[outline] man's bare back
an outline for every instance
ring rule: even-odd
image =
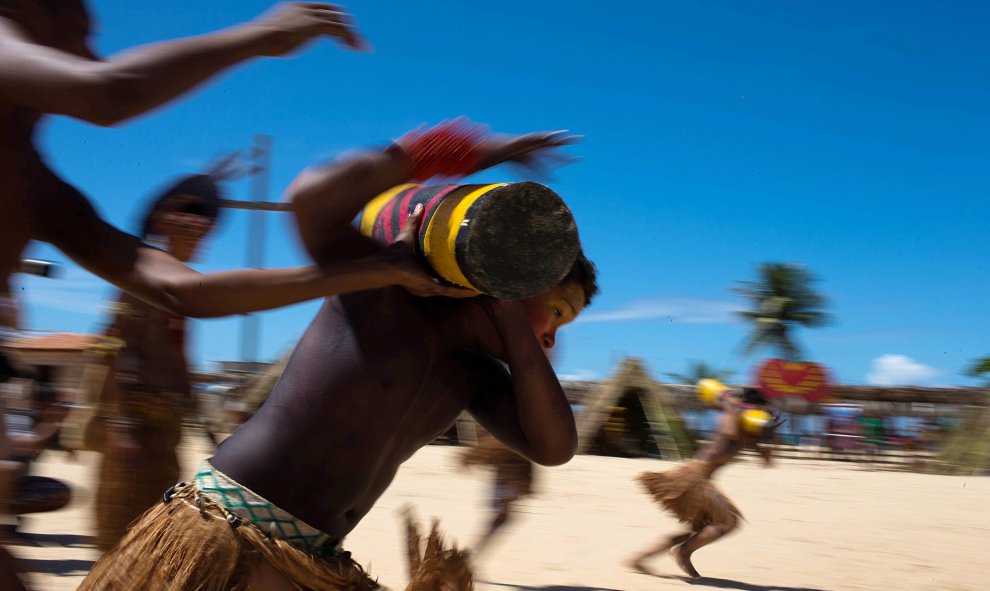
[[[460,413],[476,401],[477,379],[508,379],[497,361],[469,351],[494,350],[494,329],[470,344],[464,333],[465,325],[483,326],[485,313],[477,303],[416,299],[398,288],[332,298],[326,302],[300,342],[271,397],[256,415],[221,445],[213,461],[217,468],[254,490],[259,489],[275,503],[332,536],[343,537],[355,526],[391,482],[399,466],[420,448],[447,430]]]
[[[212,462],[219,470],[334,538],[343,538],[367,512],[390,483],[400,464],[443,432],[469,404],[471,391],[464,369],[454,359],[453,343],[446,342],[436,316],[447,315],[433,302],[415,299],[399,289],[328,299],[298,345],[272,395],[256,415],[221,444]]]

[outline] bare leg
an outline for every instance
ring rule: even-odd
[[[634,571],[648,574],[652,574],[650,570],[643,564],[645,560],[668,551],[673,547],[683,543],[696,533],[694,531],[664,538],[655,545],[630,559],[626,562],[626,566]]]
[[[738,520],[734,518],[719,525],[707,525],[680,545],[673,548],[669,551],[680,568],[692,578],[697,578],[701,576],[692,564],[690,559],[692,554],[699,549],[713,542],[734,530],[738,524]]]

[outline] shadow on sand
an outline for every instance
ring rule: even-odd
[[[822,589],[806,587],[792,587],[776,585],[764,585],[747,583],[733,580],[709,577],[703,577],[696,579],[675,575],[668,575],[652,574],[658,578],[681,581],[689,585],[703,587],[709,587],[719,589],[728,589],[740,591],[826,591]],[[616,589],[601,587],[594,587],[559,585],[537,586],[529,586],[515,585],[485,581],[477,581],[487,584],[502,587],[512,591],[622,591]]]
[[[35,546],[88,547],[94,547],[91,537],[73,534],[45,534],[32,532],[21,534],[20,538],[12,543],[16,545]]]
[[[95,561],[91,560],[75,559],[40,559],[18,558],[18,562],[23,571],[35,573],[42,573],[58,575],[73,575],[84,574],[90,570]]]
[[[676,575],[667,575],[653,574],[652,576],[659,578],[671,580],[679,580],[693,586],[704,587],[709,587],[717,589],[728,589],[740,591],[827,591],[819,588],[801,587],[794,587],[779,585],[768,585],[749,583],[734,580],[703,576],[696,579],[692,579],[684,576]]]
[[[591,587],[563,585],[531,586],[516,585],[486,581],[478,581],[476,582],[502,587],[510,591],[623,591],[621,590],[603,587]]]

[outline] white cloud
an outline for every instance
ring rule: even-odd
[[[571,373],[558,374],[558,379],[562,381],[585,381],[598,379],[601,375],[597,372],[589,369],[579,369]]]
[[[884,354],[873,360],[871,369],[866,378],[867,384],[879,386],[916,385],[931,385],[933,380],[940,374],[939,370],[915,361],[907,356],[895,354]]]
[[[724,301],[682,298],[664,298],[633,302],[622,308],[606,311],[593,311],[582,314],[576,321],[580,323],[591,322],[611,322],[650,319],[665,319],[671,322],[694,324],[730,323],[734,321],[734,312],[738,309],[738,305]]]

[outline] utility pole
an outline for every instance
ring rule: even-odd
[[[269,172],[271,160],[272,136],[257,134],[254,139],[254,146],[252,150],[252,181],[251,200],[255,203],[264,202],[269,189]],[[265,212],[260,209],[248,212],[249,222],[246,265],[250,268],[260,269],[264,266],[265,238]],[[242,325],[241,360],[248,363],[258,363],[258,352],[260,337],[260,317],[256,314],[245,314]]]

